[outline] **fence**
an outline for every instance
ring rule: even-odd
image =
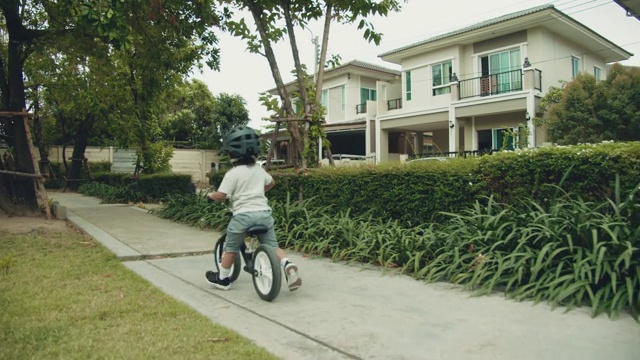
[[[212,165],[215,170],[218,170],[220,158],[217,151],[211,150],[174,149],[174,154],[170,161],[173,173],[186,174],[191,175],[194,182],[208,182],[206,174],[212,170]],[[133,173],[135,169],[136,149],[120,149],[112,147],[87,147],[85,151],[85,156],[90,162],[107,161],[112,163],[112,172]],[[61,163],[63,161],[62,146],[52,146],[49,151],[49,161]],[[68,147],[66,151],[67,158],[71,157],[72,148]]]

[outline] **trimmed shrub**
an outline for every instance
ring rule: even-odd
[[[477,158],[453,159],[443,162],[421,162],[403,165],[365,166],[312,170],[305,174],[273,173],[277,185],[268,195],[272,200],[285,201],[290,194],[292,199],[316,197],[319,204],[334,206],[336,212],[349,210],[352,215],[373,213],[377,217],[388,220],[397,220],[408,226],[417,224],[446,221],[444,213],[456,213],[478,201],[485,203],[488,196],[493,196],[496,201],[515,205],[522,200],[531,198],[547,201],[554,198],[559,190],[554,185],[560,185],[561,189],[589,201],[599,201],[612,197],[616,174],[620,177],[621,188],[631,190],[637,185],[636,181],[640,178],[640,142],[629,142],[565,147],[554,147],[502,152]]]
[[[447,162],[417,163],[409,165],[363,166],[343,168],[327,168],[310,172],[304,175],[284,174],[274,174],[277,186],[268,194],[271,199],[283,202],[290,196],[295,199],[315,198],[317,204],[332,205],[336,211],[348,211],[353,215],[373,214],[377,217],[388,220],[397,220],[409,226],[423,223],[440,222],[445,218],[440,211],[455,212],[472,204],[484,188],[479,182],[474,170],[478,160],[453,159]]]
[[[95,186],[97,193],[88,193],[89,189],[93,189],[94,187],[81,186],[78,191],[87,195],[99,197],[106,203],[149,202],[163,201],[173,194],[191,194],[195,193],[195,186],[192,182],[191,176],[187,174],[176,174],[168,173],[160,174],[142,175],[135,179],[131,174],[117,173],[103,173],[96,175],[94,183],[109,186],[105,187]]]
[[[136,190],[147,195],[151,199],[163,200],[168,198],[169,195],[174,194],[191,194],[195,192],[195,186],[192,182],[191,176],[187,174],[157,173],[158,174],[143,175],[133,182],[132,187]]]
[[[66,174],[63,163],[51,162],[51,170],[55,178],[49,177],[45,183],[45,187],[49,189],[60,189],[64,184],[64,178]],[[92,173],[95,179],[100,173],[107,173],[111,171],[112,164],[108,161],[98,161],[94,162],[89,162],[89,166]],[[84,165],[81,170],[80,179],[88,179],[89,177],[86,170]]]
[[[564,191],[574,193],[586,200],[597,201],[612,197],[614,192],[616,175],[620,177],[621,187],[630,191],[634,189],[640,176],[640,142],[613,143],[589,144],[573,146],[542,147],[542,148],[502,152],[480,158],[478,169],[478,175],[486,187],[486,192],[494,196],[496,201],[513,204],[522,198],[553,199],[558,189],[547,185],[560,185]]]

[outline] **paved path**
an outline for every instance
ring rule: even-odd
[[[511,301],[498,294],[476,298],[449,283],[427,284],[402,275],[383,275],[381,271],[337,263],[324,259],[309,259],[296,254],[289,255],[299,265],[303,279],[303,288],[291,294],[285,287],[273,304],[261,301],[256,294],[249,276],[243,272],[231,291],[225,292],[213,289],[204,279],[204,272],[212,267],[211,248],[219,233],[199,229],[157,218],[141,209],[126,205],[103,205],[96,199],[72,193],[50,193],[51,197],[66,208],[69,221],[98,240],[123,259],[126,266],[172,296],[184,302],[213,321],[236,331],[283,359],[432,359],[436,360],[495,359],[551,359],[640,360],[640,326],[625,314],[614,320],[601,316],[592,320],[586,308],[565,313],[563,308],[552,309],[546,305]],[[178,254],[171,257],[158,257],[166,254]]]

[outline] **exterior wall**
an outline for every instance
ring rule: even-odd
[[[175,149],[174,154],[170,162],[173,173],[186,174],[191,175],[194,182],[207,182],[206,174],[211,171],[211,163],[218,164],[220,158],[217,151],[210,150]],[[112,172],[133,173],[135,168],[134,164],[135,160],[135,149],[119,149],[111,147],[99,148],[101,147],[88,147],[85,151],[85,156],[90,162],[107,161],[112,163]],[[62,146],[52,146],[49,151],[49,160],[52,162],[62,162]],[[67,148],[67,156],[70,157],[72,148]]]
[[[115,149],[111,147],[102,148],[96,147],[88,147],[85,151],[85,155],[89,160],[93,162],[102,161],[106,161],[113,162],[113,153]],[[49,153],[49,161],[52,162],[63,163],[62,146],[56,146],[50,148]],[[66,153],[67,159],[70,159],[73,151],[73,146],[67,146]],[[37,155],[39,159],[39,151]]]
[[[327,124],[343,121],[345,120],[345,113],[342,109],[342,86],[344,85],[346,90],[347,82],[347,76],[335,78],[325,80],[323,84],[323,90],[328,90],[328,95],[326,120]]]
[[[542,72],[543,85],[542,89],[545,94],[550,86],[558,86],[560,80],[571,80],[572,76],[572,68],[571,57],[576,55],[580,60],[580,71],[589,73],[593,75],[593,67],[596,66],[600,67],[602,71],[602,77],[606,78],[606,64],[603,58],[596,54],[592,54],[578,44],[572,43],[567,40],[560,35],[540,27],[536,27],[528,31],[530,39],[528,49],[529,59],[533,67],[540,69]]]
[[[354,73],[353,73],[324,81],[323,89],[329,90],[329,99],[326,120],[327,124],[329,124],[358,119],[366,119],[368,112],[370,117],[374,116],[377,112],[375,107],[376,103],[367,107],[367,113],[357,114],[356,111],[356,106],[361,104],[361,87],[377,90],[376,85],[377,80],[373,78],[358,75]],[[343,84],[345,91],[345,101],[344,112],[342,108],[342,88]]]
[[[460,74],[460,60],[462,56],[463,47],[456,45],[435,51],[403,60],[402,67],[402,92],[403,106],[401,112],[412,112],[430,109],[436,107],[446,106],[451,103],[451,94],[445,94],[433,96],[432,89],[433,82],[431,65],[440,63],[445,61],[452,60],[453,72]],[[408,101],[406,97],[406,80],[405,82],[406,71],[411,71],[411,80],[412,100]]]

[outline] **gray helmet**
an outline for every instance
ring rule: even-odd
[[[227,152],[232,159],[241,158],[253,155],[256,156],[260,153],[260,142],[258,133],[253,129],[247,126],[236,126],[229,131],[224,137],[223,142],[223,150]]]

